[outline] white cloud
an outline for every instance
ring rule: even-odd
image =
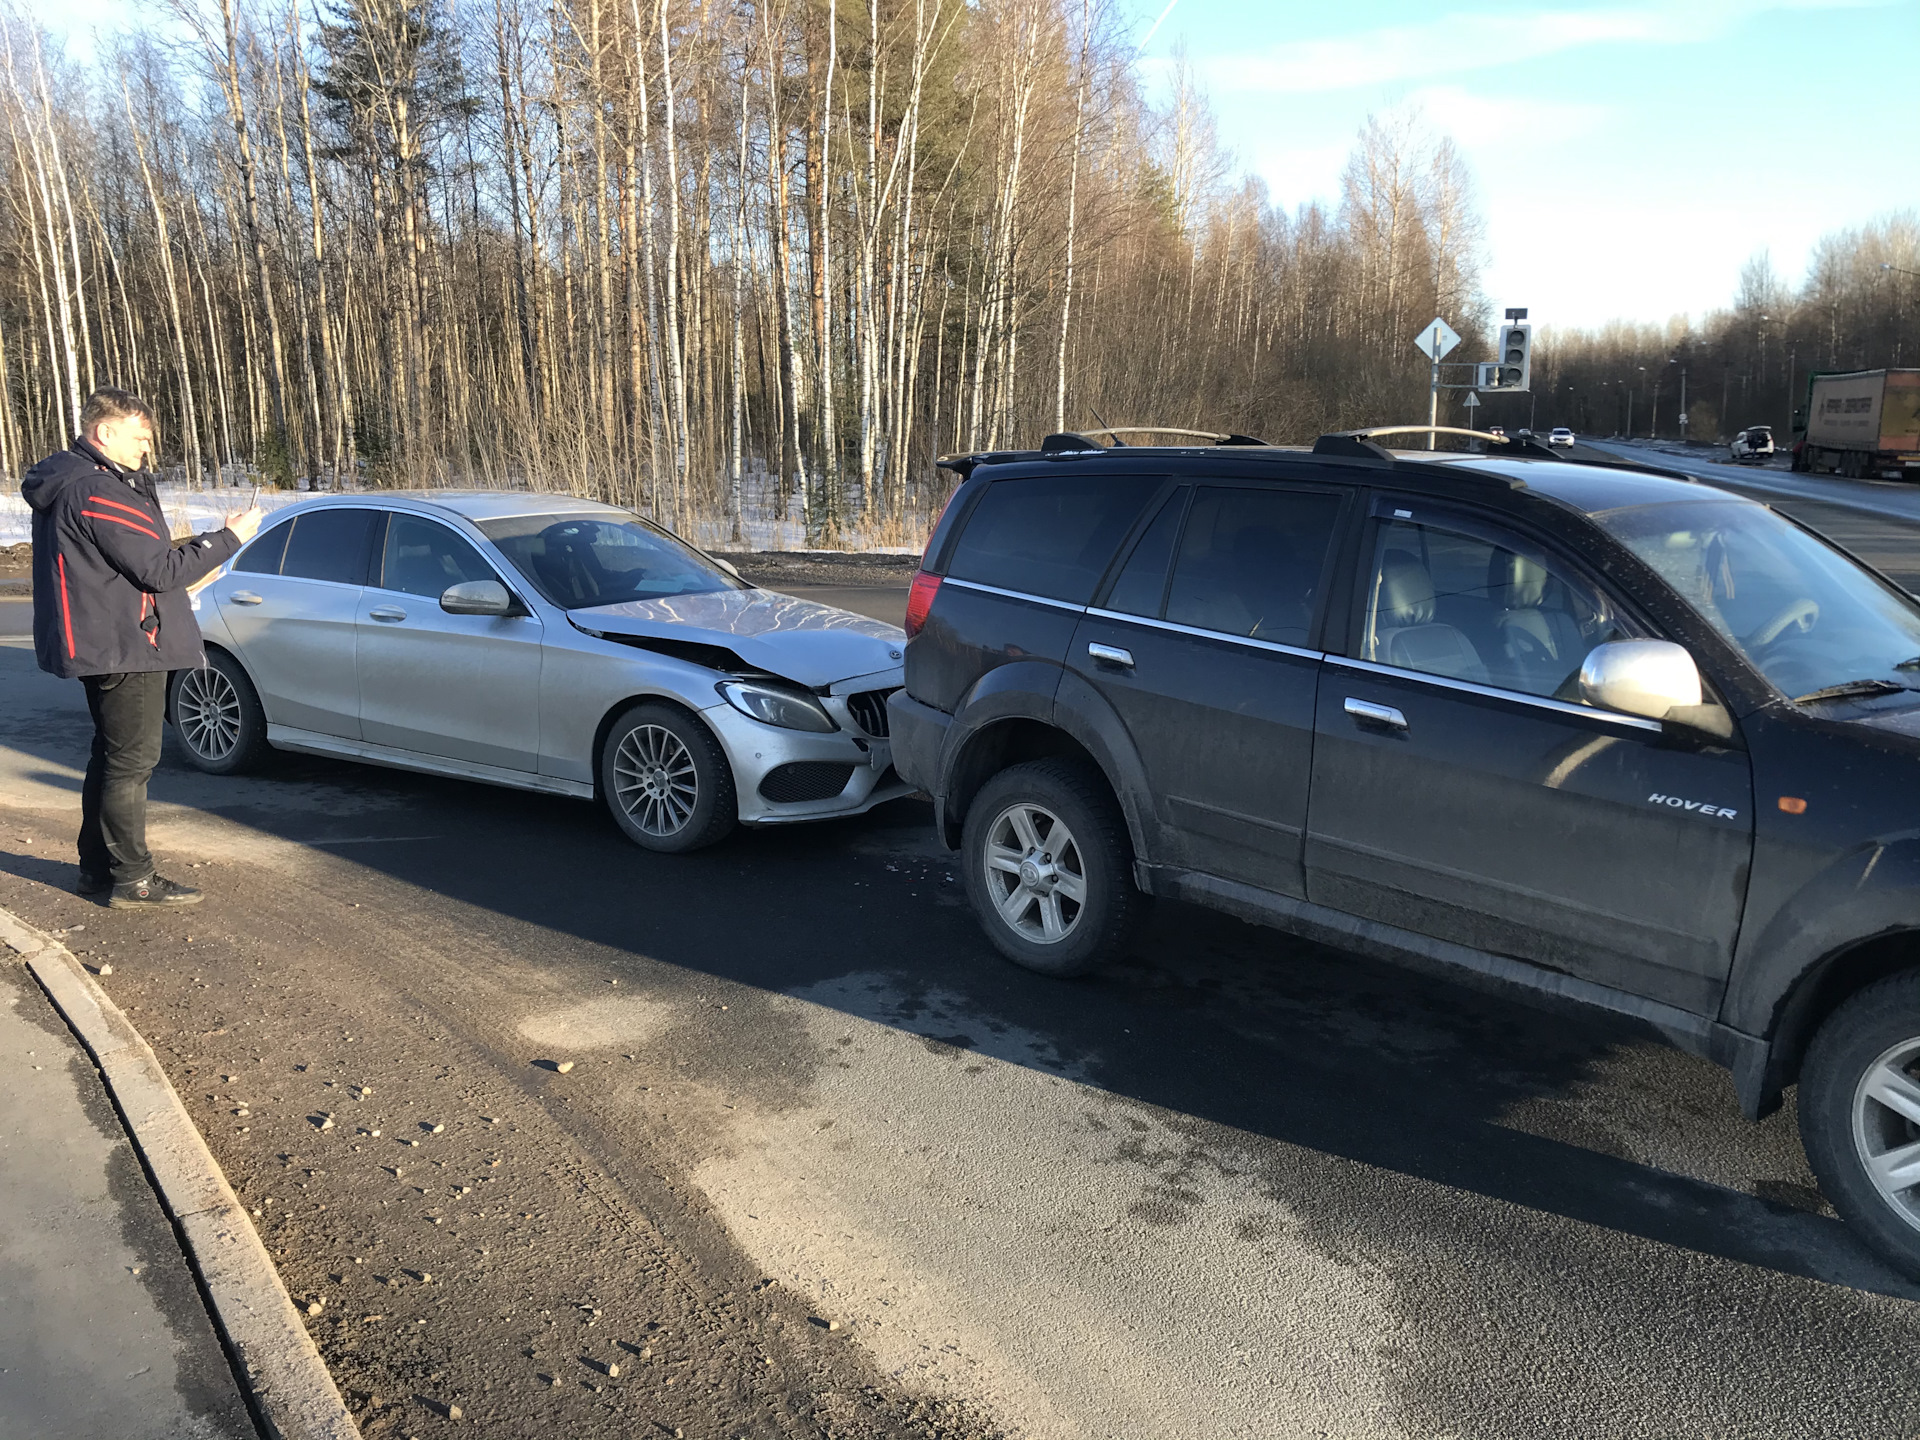
[[[1661,4],[1543,11],[1531,14],[1455,13],[1434,20],[1279,46],[1263,54],[1221,55],[1200,59],[1195,66],[1211,87],[1220,92],[1311,93],[1427,79],[1539,60],[1588,45],[1614,43],[1692,44],[1715,40],[1752,15],[1775,10],[1878,8],[1891,0],[1669,0]]]

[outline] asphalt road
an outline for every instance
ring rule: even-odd
[[[108,912],[65,895],[86,728],[77,687],[41,677],[18,640],[0,644],[0,903],[67,937],[149,1035],[260,1224],[296,1296],[325,1302],[312,1329],[370,1437],[454,1433],[451,1404],[491,1436],[1136,1436],[1809,1437],[1909,1435],[1920,1429],[1920,1292],[1880,1267],[1823,1208],[1786,1113],[1745,1125],[1724,1075],[1626,1023],[1433,981],[1173,904],[1161,905],[1124,964],[1087,982],[1054,983],[1007,966],[979,938],[922,803],[901,801],[856,821],[751,834],[692,858],[647,857],[589,805],[291,756],[269,776],[217,781],[168,758],[155,782],[154,838],[164,869],[209,889],[207,906],[167,918]]]

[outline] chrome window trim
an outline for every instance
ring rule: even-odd
[[[1137,624],[1179,634],[1229,643],[1312,660],[1326,659],[1325,652],[1185,625],[1160,619],[1090,607],[1086,612],[1089,617]]]
[[[1591,720],[1596,720],[1654,733],[1663,733],[1664,727],[1660,721],[1601,709],[1458,680],[1453,678],[1345,657],[1327,656],[1330,665],[1389,677],[1411,679],[1485,697],[1515,702]]]
[[[943,584],[954,586],[1009,599],[1020,600],[1077,613],[1085,613],[1088,608],[1084,605],[1012,590],[948,576],[943,578]]]

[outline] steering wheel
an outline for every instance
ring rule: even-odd
[[[1788,604],[1750,637],[1749,643],[1756,648],[1767,646],[1780,637],[1789,627],[1797,624],[1802,634],[1809,633],[1819,618],[1820,608],[1817,602],[1810,598],[1801,598]]]

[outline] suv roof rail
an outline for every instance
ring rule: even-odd
[[[1126,444],[1118,438],[1124,434],[1160,434],[1193,437],[1224,446],[1264,446],[1268,443],[1257,438],[1233,433],[1212,432],[1188,428],[1160,426],[1124,426],[1114,427],[1101,425],[1085,432],[1067,432],[1066,438],[1083,439],[1090,435],[1107,434],[1114,440],[1116,448]]]
[[[1558,459],[1550,447],[1542,445],[1530,435],[1509,436],[1456,427],[1414,424],[1377,426],[1320,435],[1312,448],[1312,454],[1337,457],[1392,460],[1396,458],[1388,449],[1374,440],[1374,436],[1403,434],[1456,435],[1487,441],[1507,447],[1502,455]]]

